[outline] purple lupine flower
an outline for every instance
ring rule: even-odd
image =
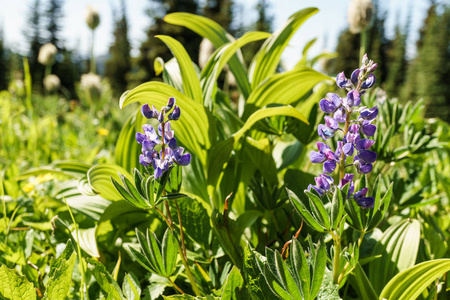
[[[175,121],[179,119],[180,117],[181,112],[179,107],[175,105],[174,109],[173,109],[172,113],[169,114],[168,117],[169,120],[173,120]]]
[[[359,206],[365,208],[373,208],[375,200],[374,197],[366,197],[367,191],[368,193],[368,188],[364,188],[354,194],[354,199]]]
[[[328,116],[325,116],[325,125],[321,124],[318,127],[318,134],[325,140],[326,140],[334,136],[335,132],[339,129],[339,125],[338,122],[334,119]]]
[[[353,163],[356,168],[358,173],[363,174],[371,173],[373,166],[371,163],[366,163],[359,158],[357,154],[354,158]]]
[[[352,124],[349,128],[349,129],[348,133],[344,136],[344,140],[343,138],[344,143],[350,143],[354,145],[360,140],[360,136],[359,131],[360,126],[357,124]]]
[[[174,132],[169,121],[165,121],[165,114],[172,110],[167,119],[177,121],[180,117],[181,112],[179,107],[175,105],[175,98],[170,97],[166,106],[163,107],[159,113],[153,105],[151,110],[148,104],[143,105],[141,109],[142,114],[148,119],[155,118],[159,121],[158,129],[157,133],[151,125],[147,124],[143,125],[144,133],[136,133],[136,141],[142,145],[142,153],[139,157],[139,162],[146,167],[153,167],[155,178],[159,178],[174,164],[185,166],[191,162],[191,155],[188,153],[184,153],[184,148],[177,146],[177,142],[174,136]],[[157,144],[162,144],[161,150],[159,153],[154,149]]]
[[[372,124],[370,124],[370,121],[364,120],[363,119],[360,123],[360,129],[361,133],[362,133],[368,137],[370,137],[374,135],[376,130],[376,126]]]
[[[377,155],[375,152],[367,150],[375,143],[373,140],[367,139],[362,139],[357,142],[356,141],[355,147],[358,152],[358,156],[360,160],[367,164],[371,164],[375,162],[376,161]]]
[[[347,113],[344,107],[343,106],[339,108],[334,112],[333,118],[339,122],[340,123],[345,123],[346,121]]]
[[[367,108],[363,108],[360,113],[360,117],[359,118],[370,121],[374,120],[377,116],[378,114],[378,110],[377,106],[374,107],[369,109]]]
[[[316,186],[310,185],[312,184],[309,185],[307,190],[310,191],[312,187],[321,197],[330,190],[331,186],[333,183],[334,182],[332,177],[328,175],[324,174],[320,174],[319,177],[315,177]]]
[[[337,95],[333,93],[328,93],[327,96],[330,99],[322,99],[319,103],[319,105],[322,111],[326,113],[334,113],[342,104],[342,102],[338,95]]]
[[[338,74],[336,78],[336,83],[339,87],[344,89],[345,88],[349,88],[350,86],[351,85],[349,81],[345,76],[344,72],[342,72]]]
[[[351,110],[349,109],[354,106],[359,106],[361,102],[360,93],[354,90],[352,90],[347,93],[347,97],[344,99],[344,103],[343,103],[347,110]]]
[[[174,97],[170,97],[167,104],[164,109],[166,113],[170,111],[173,107],[175,103],[175,99]]]
[[[319,142],[317,144],[319,152],[313,151],[310,154],[310,159],[312,163],[324,163],[323,168],[323,172],[326,173],[332,173],[336,167],[336,163],[340,160],[339,159],[338,155],[331,150],[330,147],[323,143]]]
[[[376,78],[373,74],[369,74],[369,75],[365,81],[361,84],[361,88],[363,89],[367,89],[372,87],[375,83],[376,82]],[[375,67],[376,69],[376,64]]]
[[[352,84],[356,86],[358,82],[359,78],[359,75],[361,71],[360,69],[356,69],[352,72],[351,76],[351,80]]]

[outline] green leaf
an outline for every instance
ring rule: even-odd
[[[180,201],[179,204],[180,214],[185,234],[193,240],[194,242],[199,244],[205,251],[209,250],[209,242],[211,238],[211,233],[212,229],[210,223],[210,211],[208,212],[202,204],[201,202],[194,200],[192,201]]]
[[[286,289],[284,284],[281,279],[281,276],[275,262],[276,262],[275,255],[275,251],[274,251],[266,247],[266,260],[262,267],[262,271],[267,282],[270,287],[275,294],[282,299],[288,299],[295,300]]]
[[[333,195],[333,197],[331,205],[331,217],[332,229],[335,230],[337,229],[342,219],[344,212],[344,200],[342,193],[340,189],[336,189]]]
[[[136,133],[142,131],[142,125],[145,124],[146,119],[142,115],[139,109],[135,114],[130,117],[122,127],[118,138],[116,143],[115,154],[115,163],[127,170],[131,170],[135,168],[140,168],[142,171],[143,167],[139,162],[139,156],[141,153],[141,146],[136,141]]]
[[[373,285],[375,291],[380,292],[389,280],[402,271],[413,266],[416,260],[419,247],[420,237],[420,222],[414,219],[407,219],[391,226],[384,232],[382,237],[375,246],[373,251],[373,255],[382,255],[382,257],[371,262],[369,269],[369,278]]]
[[[374,300],[378,300],[378,296],[373,288],[372,284],[365,273],[359,262],[358,262],[348,278],[349,278],[349,281],[361,299]]]
[[[312,215],[303,203],[293,192],[288,189],[287,188],[287,192],[291,203],[296,209],[296,210],[300,215],[303,219],[310,227],[319,232],[325,232],[327,231],[325,227],[318,222]]]
[[[88,258],[86,260],[88,263],[89,268],[94,276],[97,282],[105,293],[112,299],[117,300],[124,299],[120,288],[116,281],[112,278],[111,274],[107,271],[104,265],[92,259]]]
[[[74,265],[75,265],[76,255],[71,241],[69,240],[63,253],[56,259],[52,259],[50,263],[50,271],[45,294],[43,299],[65,299],[70,289],[72,281],[72,276]]]
[[[311,282],[309,265],[307,261],[302,247],[299,241],[295,238],[292,239],[290,255],[291,264],[294,274],[297,274],[299,281],[302,293],[302,299],[308,300],[313,298],[310,294]]]
[[[247,116],[257,108],[263,107],[273,103],[287,105],[292,103],[300,99],[312,90],[315,85],[324,80],[330,80],[330,77],[327,76],[312,69],[307,67],[301,67],[303,68],[296,69],[283,73],[274,75],[256,87],[254,88],[247,101],[244,116]]]
[[[318,8],[307,8],[293,14],[284,25],[284,26],[275,33],[271,38],[267,39],[253,60],[250,67],[249,76],[251,79],[252,89],[256,88],[262,81],[275,73],[277,67],[279,64],[282,53],[288,44],[293,35],[298,29],[309,17],[318,12]]]
[[[154,64],[153,64],[155,72],[155,75],[158,76],[163,72],[165,68],[164,67],[164,61],[161,57],[157,57],[154,61]]]
[[[313,300],[317,295],[322,285],[323,280],[327,261],[327,256],[325,242],[322,240],[320,240],[315,253],[314,260],[313,273],[311,283],[311,287],[310,296]],[[311,251],[315,251],[312,248]]]
[[[284,106],[280,107],[264,108],[258,110],[251,115],[250,116],[245,123],[242,128],[233,135],[235,141],[238,141],[243,135],[247,131],[256,123],[261,120],[268,117],[279,116],[288,116],[293,117],[305,123],[309,123],[308,122],[307,118],[300,112],[296,109],[292,107],[288,106]]]
[[[124,295],[127,300],[138,300],[140,299],[141,291],[141,287],[138,279],[134,273],[126,273],[123,281],[122,288]]]
[[[72,235],[74,239],[78,242],[81,248],[89,255],[93,257],[100,257],[100,255],[97,244],[96,239],[96,227],[92,227],[94,228],[84,229],[78,229],[79,236],[79,240],[77,237],[77,231],[75,230],[72,231]]]
[[[120,180],[118,173],[119,172],[131,180],[132,176],[124,169],[118,165],[108,164],[98,164],[90,168],[87,174],[87,176],[89,183],[95,190],[98,193],[104,198],[112,201],[121,200],[123,197],[116,189],[111,181],[111,177],[115,179],[116,181]]]
[[[230,273],[229,273],[225,282],[223,288],[220,300],[232,300],[230,299],[237,300],[242,299],[240,296],[241,290],[243,287],[244,282],[242,277],[239,271],[236,266],[234,266]]]
[[[148,103],[157,107],[161,107],[166,105],[169,97],[176,97],[176,104],[181,108],[181,116],[179,120],[171,123],[174,131],[176,132],[177,140],[182,144],[204,164],[206,163],[206,150],[211,147],[211,141],[215,141],[216,134],[214,122],[210,114],[202,105],[188,97],[169,85],[159,82],[148,82],[140,85],[122,96],[120,102],[120,107],[125,107],[131,103],[138,102],[142,104]]]
[[[450,272],[450,259],[438,259],[436,260],[427,261],[416,265],[399,273],[389,281],[383,289],[380,295],[380,299],[399,300],[417,299],[422,292],[431,284],[447,272]],[[442,293],[446,293],[446,291],[442,291]]]
[[[312,212],[321,223],[327,230],[331,229],[330,219],[323,203],[321,198],[310,192],[306,191],[305,192],[306,196],[307,195]]]
[[[192,99],[201,104],[203,103],[202,90],[200,85],[200,81],[194,68],[193,63],[183,45],[172,37],[163,35],[157,35],[154,37],[158,38],[166,44],[170,49],[173,54],[176,58],[179,65],[183,83],[183,89],[185,94]]]
[[[164,16],[164,21],[170,24],[172,24],[186,27],[195,32],[201,36],[210,40],[215,48],[219,48],[224,44],[234,41],[234,40],[228,32],[218,24],[212,20],[198,15],[187,13],[172,13]],[[235,54],[228,63],[232,72],[234,75],[239,88],[244,98],[247,99],[250,93],[251,89],[247,74],[244,68],[243,63],[239,61],[238,57]]]
[[[15,270],[9,269],[3,264],[0,268],[0,297],[4,299],[10,299],[25,300],[36,299],[36,292],[34,287],[32,283],[27,280],[25,276],[19,276]]]
[[[162,244],[161,249],[162,247],[162,254],[161,252],[162,260],[165,272],[165,277],[170,277],[175,269],[178,252],[178,244],[177,239],[173,232],[168,228],[165,233],[163,237]]]
[[[145,201],[144,204],[140,202],[133,197],[130,192],[121,185],[113,178],[111,176],[111,180],[114,186],[118,192],[122,195],[123,199],[130,203],[130,204],[139,208],[146,208]]]
[[[246,278],[247,288],[249,292],[252,299],[263,300],[267,300],[272,299],[277,296],[275,296],[270,289],[263,275],[259,269],[256,261],[257,259],[255,256],[255,254],[248,243],[244,250],[244,274]]]
[[[220,74],[226,64],[233,56],[239,49],[248,43],[268,38],[271,34],[263,32],[247,32],[242,37],[237,40],[224,45],[217,49],[211,57],[205,66],[202,71],[201,78],[203,94],[203,98],[205,102],[205,106],[212,107],[207,104],[213,93],[213,89]]]

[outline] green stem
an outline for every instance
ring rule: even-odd
[[[95,30],[92,30],[91,41],[91,48],[90,55],[91,53],[90,68],[90,72],[95,74],[96,72],[96,67],[94,54],[94,50]]]
[[[360,62],[361,62],[364,55],[365,53],[366,55],[367,41],[367,31],[365,28],[360,34]]]
[[[340,274],[339,270],[340,260],[340,255],[341,249],[340,238],[339,236],[334,234],[333,231],[330,231],[331,236],[332,234],[334,245],[334,250],[333,269],[333,282],[336,284],[340,283],[339,282],[339,278]]]

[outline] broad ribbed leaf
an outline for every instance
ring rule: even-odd
[[[377,255],[381,254],[381,258],[375,260],[371,262],[369,270],[369,278],[376,292],[380,292],[389,280],[402,271],[412,267],[415,263],[419,247],[420,237],[420,222],[414,219],[407,219],[389,227],[384,233],[382,239],[374,246],[373,255]]]
[[[93,257],[100,257],[100,256],[96,240],[96,227],[92,227],[94,228],[82,229],[78,229],[78,232],[79,238],[77,238],[77,230],[72,231],[72,235],[74,239],[78,242],[80,247],[89,255]]]
[[[199,103],[203,103],[202,92],[200,85],[200,81],[194,68],[193,63],[187,52],[181,43],[169,36],[161,35],[156,35],[155,37],[163,41],[170,49],[173,54],[176,58],[179,65],[183,83],[183,89],[185,94],[192,99]]]
[[[281,107],[263,108],[258,110],[251,115],[246,121],[242,128],[233,135],[235,141],[238,141],[246,131],[247,131],[257,122],[263,119],[268,117],[279,116],[286,116],[293,117],[303,122],[308,124],[308,120],[301,112],[294,108],[289,106],[283,106]]]
[[[181,116],[179,120],[171,123],[173,130],[178,141],[187,148],[187,150],[198,157],[204,165],[206,162],[206,150],[211,147],[211,142],[215,140],[216,135],[214,122],[210,115],[201,104],[191,99],[174,88],[164,83],[158,82],[147,82],[122,95],[120,102],[120,107],[124,107],[131,103],[138,102],[142,104],[148,103],[150,105],[155,105],[158,109],[167,104],[169,97],[176,97],[176,104],[181,108]]]
[[[217,49],[211,57],[205,66],[202,71],[201,78],[203,94],[203,98],[205,102],[205,106],[209,107],[208,103],[213,91],[214,86],[221,72],[226,64],[233,56],[239,49],[248,43],[264,39],[272,35],[264,32],[249,32],[244,34],[241,38],[230,43],[224,45]]]
[[[120,180],[118,173],[119,172],[131,180],[132,176],[124,169],[118,165],[108,164],[98,164],[90,168],[87,174],[87,176],[89,183],[95,190],[98,193],[104,198],[112,201],[121,200],[123,197],[119,194],[111,181],[111,177],[118,181]]]
[[[187,13],[172,13],[164,16],[164,21],[168,23],[186,27],[203,37],[209,39],[216,48],[220,47],[224,44],[234,41],[233,37],[223,28],[218,24],[212,20],[198,15]],[[246,70],[245,70],[242,62],[238,58],[235,54],[228,63],[232,72],[236,79],[239,88],[244,98],[247,99],[250,94],[251,89]]]
[[[431,284],[447,272],[450,272],[450,259],[439,259],[424,262],[416,265],[399,273],[389,281],[380,294],[380,299],[399,300],[406,300],[415,299]],[[441,291],[441,293],[446,293],[446,291]]]
[[[307,8],[293,14],[283,26],[283,27],[273,34],[273,37],[267,39],[253,60],[250,67],[249,76],[251,79],[252,88],[256,87],[265,79],[274,74],[279,63],[282,53],[288,44],[293,35],[298,29],[309,17],[318,12],[318,8]]]
[[[331,78],[308,67],[302,67],[291,71],[271,76],[270,78],[254,88],[247,101],[244,116],[247,116],[257,108],[266,106],[273,103],[288,105],[300,99],[308,93],[320,82],[326,80],[330,80]]]

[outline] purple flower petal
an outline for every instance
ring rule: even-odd
[[[359,151],[368,150],[375,142],[375,141],[368,139],[360,139],[362,140],[357,141],[355,145],[356,149]]]
[[[347,97],[345,101],[346,101],[347,106],[351,107],[360,105],[361,100],[360,95],[357,91],[351,90],[352,91],[348,92]]]
[[[330,128],[335,131],[339,128],[339,123],[334,119],[328,116],[325,116],[325,122],[326,126]]]
[[[336,84],[341,88],[345,88],[349,86],[348,80],[345,76],[344,72],[342,72],[338,74],[336,78]]]
[[[190,164],[191,160],[191,154],[187,153],[183,155],[177,160],[177,162],[178,164],[184,166],[185,166],[189,164]]]
[[[319,103],[319,105],[321,109],[324,113],[331,113],[335,112],[337,108],[336,107],[333,103],[326,99],[322,99]]]
[[[357,124],[352,124],[351,126],[350,124],[349,131],[349,132],[354,133],[358,133],[359,131],[359,125]]]
[[[136,141],[140,144],[141,144],[145,141],[143,140],[146,140],[146,135],[143,134],[139,132],[137,132],[135,138],[136,136]]]
[[[325,140],[326,140],[334,136],[335,131],[328,127],[322,124],[319,124],[318,129],[318,135],[324,139]]]
[[[375,162],[377,158],[377,154],[375,152],[367,150],[366,150],[358,153],[358,157],[359,157],[361,161],[367,164],[371,164]]]
[[[361,127],[361,132],[368,137],[370,137],[374,135],[376,130],[376,126],[371,124],[363,124]]]
[[[151,119],[155,117],[154,114],[153,110],[150,108],[148,104],[144,104],[141,108],[141,112],[144,117],[148,119]]]
[[[317,192],[320,197],[322,197],[324,195],[325,191],[317,187],[310,184],[308,187],[308,191],[310,191],[312,187],[316,192]]]
[[[358,77],[360,73],[360,69],[357,69],[353,71],[351,75],[351,81],[355,86],[358,82]]]
[[[169,114],[168,118],[169,120],[173,120],[175,121],[179,119],[180,117],[181,111],[179,107],[175,105],[175,106],[172,113]]]
[[[334,119],[338,121],[340,123],[345,123],[346,121],[346,112],[344,107],[339,107],[334,114]]]
[[[322,162],[326,161],[326,159],[325,155],[319,152],[312,151],[310,154],[310,159],[312,163],[322,163]]]
[[[371,164],[361,164],[359,167],[359,172],[363,174],[367,174],[371,172],[373,167],[373,165]]]
[[[336,108],[340,107],[342,104],[341,98],[337,95],[333,93],[327,93],[328,100],[329,98],[330,100],[333,104],[334,104]]]
[[[323,168],[323,172],[326,173],[331,173],[335,170],[336,166],[336,162],[334,161],[326,161],[325,163],[324,161]]]
[[[359,191],[355,193],[354,198],[357,199],[355,198],[360,198],[365,197],[368,191],[368,188],[364,187],[366,188],[364,188]]]
[[[171,110],[175,103],[175,99],[174,97],[170,97],[167,104],[165,108],[165,112],[169,112]]]
[[[372,74],[370,74],[366,80],[362,83],[361,87],[362,89],[366,89],[370,88],[374,85],[376,81],[376,77]]]
[[[358,199],[356,201],[357,205],[363,208],[374,208],[374,201],[375,201],[374,197],[366,197]]]
[[[352,143],[346,143],[343,147],[343,151],[346,156],[352,156],[354,151],[354,147]]]
[[[365,120],[371,121],[377,117],[378,113],[378,109],[375,105],[375,107],[368,109],[363,109],[365,110],[361,111],[360,116],[362,118]]]
[[[145,162],[145,157],[142,153],[139,157],[139,163],[142,165],[147,167],[148,165],[146,161]]]

